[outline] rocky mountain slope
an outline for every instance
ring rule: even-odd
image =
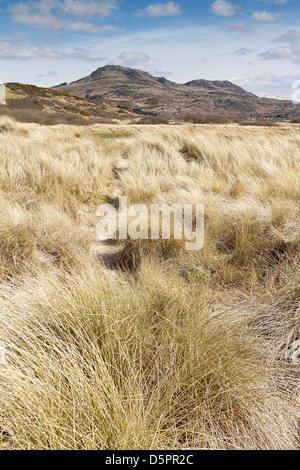
[[[64,83],[54,88],[56,90],[87,98],[92,101],[118,107],[127,107],[140,114],[166,114],[176,116],[187,114],[197,115],[202,114],[219,114],[231,117],[277,117],[286,118],[299,115],[300,107],[296,107],[289,101],[261,98],[228,81],[193,80],[183,84],[178,84],[163,77],[155,77],[144,71],[113,65],[108,65],[99,68],[88,76],[68,84]]]

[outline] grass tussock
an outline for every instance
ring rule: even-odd
[[[104,194],[113,184],[113,175],[110,161],[101,150],[101,143],[84,137],[80,139],[80,145],[76,145],[74,134],[75,128],[69,128],[50,130],[34,125],[29,126],[15,123],[5,119],[3,126],[12,126],[13,130],[9,129],[1,134],[0,175],[0,206],[2,222],[0,228],[0,276],[4,279],[27,271],[28,269],[48,265],[67,265],[81,264],[81,257],[88,254],[94,235],[94,207],[101,202]]]
[[[18,123],[6,118],[0,120],[0,342],[6,346],[6,360],[0,363],[0,446],[7,449],[298,449],[299,391],[299,367],[291,362],[290,345],[299,338],[300,232],[299,137],[296,129],[228,126],[130,127],[130,134],[123,125],[115,131],[95,125],[91,128],[71,126],[44,127]],[[117,281],[90,250],[96,236],[96,207],[114,194],[117,187],[130,203],[174,203],[205,204],[205,242],[200,252],[186,252],[183,240],[118,240]],[[118,169],[119,159],[127,160],[127,165]]]

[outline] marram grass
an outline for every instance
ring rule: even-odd
[[[299,448],[298,366],[292,364],[288,347],[299,335],[300,266],[299,259],[300,235],[300,140],[298,128],[243,128],[236,126],[130,127],[131,135],[122,138],[127,128],[95,125],[92,129],[72,126],[42,127],[0,118],[0,340],[6,347],[6,360],[0,363],[0,444],[3,449],[293,449]],[[205,242],[202,251],[187,253],[176,240],[153,242],[128,241],[121,243],[114,277],[90,249],[95,240],[96,208],[116,191],[117,186],[130,203],[203,203],[205,207]],[[128,160],[127,168],[116,172],[120,158]],[[112,138],[94,138],[98,135],[113,133]]]

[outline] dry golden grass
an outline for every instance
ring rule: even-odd
[[[292,364],[288,346],[298,338],[300,321],[300,140],[298,128],[242,128],[238,126],[130,126],[130,134],[124,126],[117,127],[96,125],[90,128],[70,126],[43,127],[17,123],[6,118],[0,120],[0,339],[6,346],[6,362],[0,363],[0,436],[2,449],[295,449],[299,447],[299,366]],[[175,240],[154,242],[129,240],[120,243],[117,281],[89,249],[95,240],[96,207],[116,192],[117,185],[130,203],[203,203],[205,207],[205,244],[200,252],[186,252],[182,244]],[[129,160],[127,168],[116,172],[120,158]]]

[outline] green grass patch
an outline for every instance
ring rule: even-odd
[[[93,135],[102,139],[107,139],[124,138],[128,138],[133,136],[134,135],[132,132],[122,131],[116,131],[112,132],[102,132],[104,133],[97,132],[93,132]]]

